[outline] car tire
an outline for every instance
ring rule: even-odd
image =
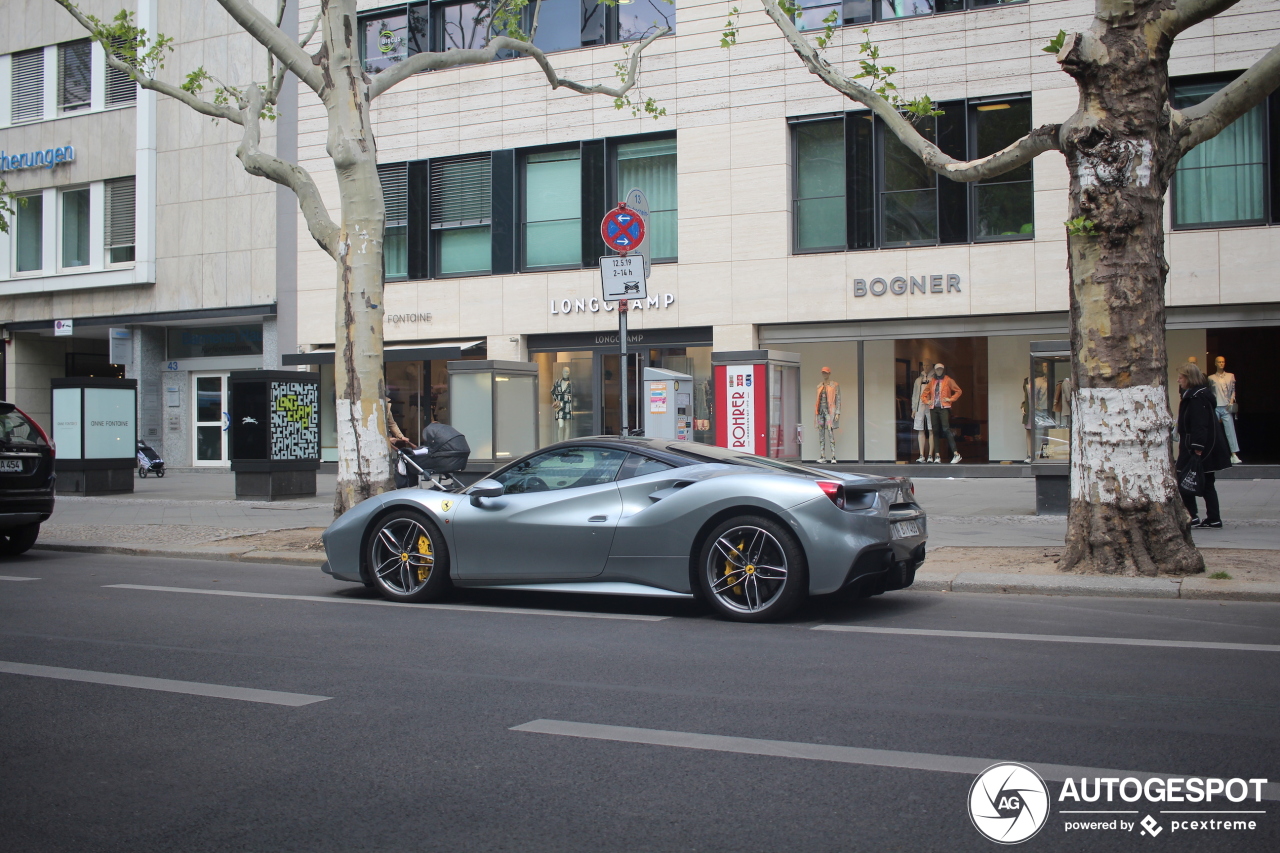
[[[743,515],[725,520],[710,531],[700,550],[697,566],[698,581],[704,597],[720,615],[735,621],[761,622],[784,618],[808,597],[807,565],[803,550],[794,536],[782,524],[762,516]]]
[[[448,550],[438,526],[423,514],[414,510],[402,509],[381,517],[371,526],[366,547],[367,576],[382,597],[395,602],[425,602],[439,599],[451,589]]]
[[[0,531],[0,556],[16,556],[24,553],[34,545],[38,537],[40,529],[40,523],[32,523],[6,529]]]

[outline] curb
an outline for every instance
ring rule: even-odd
[[[1280,602],[1280,583],[1222,580],[1197,577],[1177,578],[1149,578],[1059,575],[1032,575],[976,572],[942,573],[920,572],[909,589],[920,591],[1148,598],[1270,602]]]
[[[205,548],[182,550],[125,545],[94,545],[54,542],[38,542],[31,549],[54,551],[148,557],[191,560],[229,561],[268,564],[278,564],[319,569],[324,560],[323,553],[315,556],[300,555],[288,552],[278,552],[229,548]]]

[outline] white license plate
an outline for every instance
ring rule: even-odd
[[[905,521],[895,522],[891,525],[891,534],[892,538],[905,538],[919,536],[921,531],[918,522],[914,520],[909,520]]]
[[[0,459],[0,473],[23,473],[23,461],[20,459]]]

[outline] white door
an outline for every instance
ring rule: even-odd
[[[228,373],[214,374],[192,374],[193,411],[194,415],[193,440],[193,465],[198,466],[229,466],[227,438],[227,428],[229,424],[228,407]]]

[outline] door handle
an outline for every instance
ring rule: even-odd
[[[596,523],[605,522],[608,520],[608,516],[604,515],[597,515],[589,518],[588,521],[592,523]]]

